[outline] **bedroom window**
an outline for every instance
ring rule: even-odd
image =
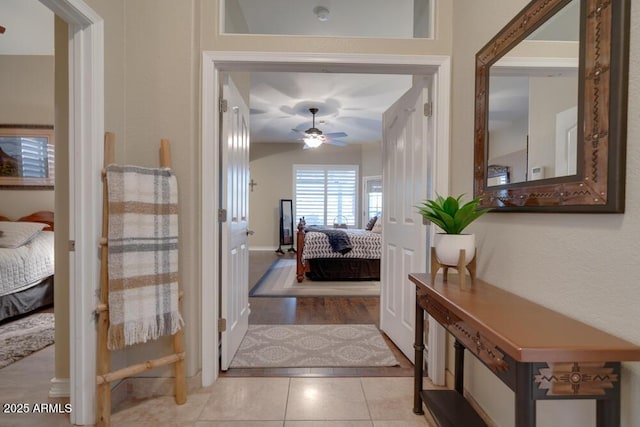
[[[318,225],[333,226],[334,222],[345,223],[351,227],[356,227],[357,209],[358,165],[294,165],[295,218],[300,218],[304,216],[308,225]]]

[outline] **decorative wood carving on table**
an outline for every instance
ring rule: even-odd
[[[458,283],[445,283],[439,275],[434,282],[426,273],[411,273],[408,279],[416,285],[416,361],[421,360],[424,329],[422,320],[425,310],[455,338],[455,390],[459,396],[448,394],[446,399],[433,396],[438,390],[422,390],[422,366],[416,363],[414,381],[414,413],[421,413],[424,399],[428,399],[431,413],[450,421],[450,416],[455,418],[456,408],[470,408],[463,395],[464,361],[465,349],[484,364],[515,393],[515,426],[520,427],[532,427],[536,425],[536,401],[559,399],[596,399],[596,426],[619,427],[621,417],[621,361],[640,361],[640,346],[622,339],[494,286],[478,279],[475,285],[468,289],[461,288]]]
[[[535,382],[540,390],[546,390],[546,396],[592,396],[605,395],[607,391],[614,388],[614,383],[619,382],[619,375],[615,371],[615,367],[605,366],[605,363],[551,363],[545,368],[538,368],[539,374],[535,376]]]

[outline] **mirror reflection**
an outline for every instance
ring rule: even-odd
[[[580,23],[580,0],[573,0],[490,67],[489,76],[487,139],[487,186],[494,186],[577,174],[578,130],[579,53]]]

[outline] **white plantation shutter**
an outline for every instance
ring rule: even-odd
[[[24,177],[45,178],[49,176],[49,158],[50,158],[49,145],[46,138],[20,138],[21,146],[22,176]]]
[[[294,165],[294,185],[296,218],[305,217],[307,225],[323,225],[332,226],[336,218],[340,219],[339,223],[345,223],[350,226],[356,226],[357,211],[358,165]]]

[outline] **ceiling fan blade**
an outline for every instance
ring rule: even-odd
[[[347,143],[346,142],[330,139],[324,141],[325,144],[328,144],[336,146],[343,147],[347,145]]]
[[[330,138],[341,138],[349,136],[344,132],[333,132],[331,133],[326,133],[325,135]]]

